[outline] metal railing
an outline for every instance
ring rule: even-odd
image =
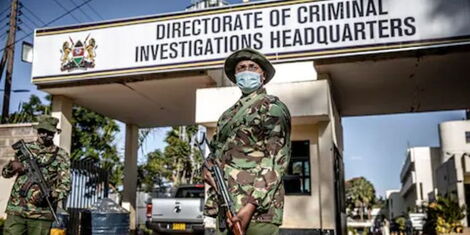
[[[71,165],[71,171],[72,183],[71,190],[66,205],[67,212],[69,213],[69,221],[67,231],[68,234],[80,234],[81,217],[81,212],[89,208],[99,200],[108,197],[109,186],[108,181],[108,173],[95,159],[85,159],[81,160],[72,160]]]

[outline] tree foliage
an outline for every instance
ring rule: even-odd
[[[72,113],[73,118],[72,123],[73,128],[72,135],[71,158],[76,160],[83,159],[93,159],[100,162],[104,168],[111,172],[109,182],[116,187],[122,184],[123,170],[123,165],[121,161],[121,157],[118,152],[116,142],[116,136],[119,131],[119,127],[115,121],[102,115],[79,106],[73,106]]]
[[[359,209],[360,219],[363,220],[364,216],[365,209],[371,209],[373,204],[375,200],[375,190],[373,184],[363,177],[357,177],[349,180],[345,183],[346,199],[346,206],[350,211],[354,211],[356,208]]]
[[[159,149],[147,154],[147,161],[145,164],[138,166],[138,184],[140,189],[147,192],[152,192],[155,184],[162,185],[164,179],[169,179],[172,174],[171,168],[171,163],[169,159],[165,158],[162,152]]]
[[[424,230],[426,234],[446,233],[462,233],[463,227],[461,220],[465,218],[465,206],[460,206],[458,202],[450,197],[446,196],[446,197],[439,196],[436,201],[432,202],[427,206],[426,211],[427,215],[426,222],[424,226]]]
[[[101,163],[104,168],[111,172],[109,182],[115,187],[122,184],[123,166],[115,142],[115,137],[119,130],[117,123],[113,120],[102,115],[79,106],[73,106],[72,111],[72,133],[71,160],[88,159],[92,159]],[[50,115],[51,108],[50,104],[43,104],[38,96],[32,95],[28,102],[22,104],[19,111],[11,114],[8,120],[11,123],[24,123],[37,122],[37,116],[45,114]],[[45,98],[50,100],[50,97]]]
[[[173,127],[167,134],[165,141],[168,145],[162,153],[159,149],[146,155],[147,161],[145,164],[138,166],[138,187],[146,191],[151,191],[155,183],[164,180],[171,181],[174,185],[198,183],[202,182],[202,175],[200,171],[202,163],[202,156],[196,146],[196,135],[199,128],[195,125],[189,126]],[[123,170],[123,164],[115,143],[116,134],[120,131],[118,126],[114,120],[79,106],[73,106],[72,113],[73,118],[72,123],[73,128],[72,135],[71,158],[76,160],[85,159],[93,159],[100,162],[110,173],[110,183],[115,187],[122,184]],[[42,103],[39,97],[32,95],[27,103],[23,103],[19,111],[10,115],[9,119],[10,123],[17,123],[36,122],[39,115],[46,114],[50,114],[51,107],[47,104]],[[139,146],[141,147],[143,143],[152,131],[151,129],[141,129],[139,137]]]
[[[172,161],[171,167],[172,173],[172,181],[175,185],[186,184],[191,184],[202,181],[200,170],[202,162],[202,156],[196,146],[196,136],[198,129],[196,125],[191,126],[173,127],[168,133],[167,137],[165,140],[168,144],[164,151],[164,156]]]
[[[140,188],[148,192],[151,191],[155,183],[161,182],[163,180],[172,182],[175,185],[201,183],[202,179],[201,167],[203,158],[196,144],[197,144],[196,136],[198,132],[198,128],[195,124],[190,126],[184,126],[174,127],[169,131],[167,133],[165,141],[168,144],[162,152],[158,150],[147,154],[147,162],[139,167],[139,171],[140,179],[138,183]],[[142,136],[147,135],[147,131],[140,135]],[[146,141],[142,137],[140,141]]]
[[[8,123],[26,123],[37,122],[37,117],[40,115],[46,114],[50,114],[51,109],[49,105],[44,105],[39,97],[35,95],[31,95],[28,102],[20,104],[19,111],[11,114],[10,115],[7,120]],[[51,100],[49,96],[45,98],[49,100]]]
[[[406,230],[406,226],[407,220],[408,220],[406,216],[400,216],[396,218],[395,217],[394,221],[396,224],[396,229],[401,232],[405,231]]]

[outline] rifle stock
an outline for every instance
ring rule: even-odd
[[[233,231],[234,235],[244,235],[244,232],[241,226],[241,224],[239,221],[235,223],[232,228],[232,233]],[[230,211],[227,211],[226,215],[230,220],[234,217],[233,216]]]

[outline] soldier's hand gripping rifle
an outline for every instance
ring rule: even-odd
[[[12,145],[13,149],[21,152],[18,158],[25,166],[29,180],[34,184],[37,184],[40,189],[42,196],[46,201],[56,223],[60,225],[60,223],[50,200],[49,199],[51,194],[51,190],[48,185],[42,173],[40,168],[37,163],[32,152],[30,150],[26,145],[25,141],[22,139]]]
[[[204,167],[210,171],[216,187],[215,190],[218,196],[220,202],[224,202],[219,209],[219,216],[221,216],[222,220],[219,221],[222,223],[226,223],[225,220],[227,218],[230,220],[237,214],[235,210],[233,202],[230,196],[224,179],[223,172],[218,165],[217,162],[210,158],[207,158],[204,162]],[[243,235],[245,234],[241,226],[240,220],[234,224],[233,223],[232,232],[236,235]],[[201,154],[203,154],[203,149],[202,151],[201,145],[208,143],[204,134],[201,142],[197,143]]]

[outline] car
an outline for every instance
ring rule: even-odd
[[[173,198],[152,198],[150,202],[147,205],[147,227],[158,233],[173,234],[177,233],[178,234],[184,233],[193,234],[204,234],[204,218],[203,214],[204,200],[204,184],[195,184],[193,185],[182,185],[177,188]]]

